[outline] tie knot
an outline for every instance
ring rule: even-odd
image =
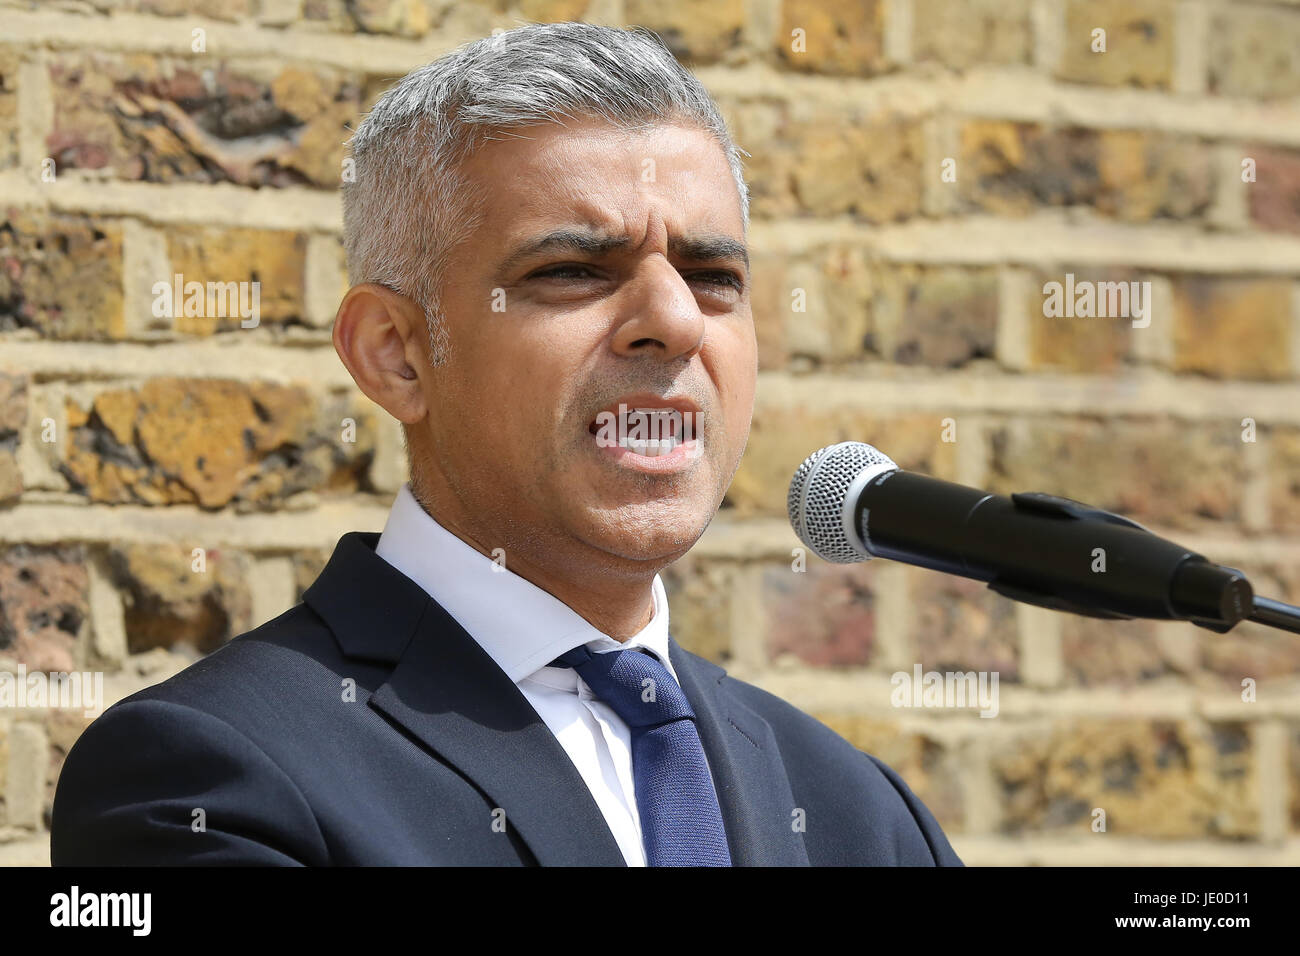
[[[552,666],[573,668],[599,698],[611,707],[630,728],[645,729],[684,719],[694,719],[694,713],[689,702],[667,668],[650,654],[632,649],[593,654],[583,645],[553,660]]]

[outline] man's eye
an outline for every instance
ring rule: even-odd
[[[743,291],[743,282],[734,273],[725,271],[694,272],[686,277],[691,279],[702,278],[711,284],[722,286],[729,286],[739,291]]]
[[[598,277],[591,268],[578,264],[565,264],[545,268],[531,274],[528,278],[550,278],[562,280],[571,279],[579,280]],[[738,291],[743,291],[744,287],[743,281],[732,272],[718,270],[687,273],[684,277],[689,280],[700,280],[715,286],[732,288]]]
[[[589,268],[579,265],[561,265],[547,268],[531,274],[530,278],[557,278],[561,279],[572,278],[582,278],[591,277],[593,274]]]

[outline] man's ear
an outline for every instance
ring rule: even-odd
[[[342,300],[334,320],[333,343],[340,358],[363,393],[401,422],[413,424],[422,420],[428,409],[420,380],[429,368],[425,354],[427,333],[423,311],[412,299],[378,284],[366,283],[352,287]]]

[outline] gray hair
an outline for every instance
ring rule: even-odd
[[[700,82],[678,62],[656,34],[644,28],[620,29],[573,22],[523,26],[466,44],[402,78],[379,99],[350,140],[353,169],[343,186],[344,237],[350,284],[375,282],[410,297],[422,307],[428,328],[431,365],[445,361],[448,342],[440,292],[449,253],[481,223],[484,194],[469,186],[459,167],[483,141],[499,132],[580,116],[604,119],[614,125],[634,130],[677,121],[711,132],[725,153],[738,190],[744,226],[749,229],[749,200],[740,155],[713,100]]]

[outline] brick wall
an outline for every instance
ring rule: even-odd
[[[790,472],[810,450],[849,437],[878,445],[905,467],[996,490],[1049,490],[1115,509],[1249,574],[1262,594],[1300,602],[1300,2],[1206,0],[847,0],[719,0],[706,5],[625,0],[55,0],[0,0],[0,665],[0,669],[104,671],[110,701],[157,680],[293,604],[345,530],[379,530],[405,470],[398,426],[357,391],[330,345],[330,323],[344,285],[338,192],[347,127],[393,78],[468,40],[531,18],[647,25],[659,31],[716,95],[748,159],[761,383],[749,450],[719,517],[687,560],[668,571],[675,633],[684,644],[799,705],[894,766],[936,813],[968,863],[1300,863],[1300,638],[1245,625],[1224,637],[1179,624],[1101,623],[1012,604],[968,582],[885,562],[844,569],[811,559],[800,572],[782,508]],[[62,757],[87,722],[80,711],[0,710],[0,863],[48,862],[49,803]],[[155,316],[153,284],[178,272],[188,279],[263,282],[261,321]],[[891,674],[923,670],[997,672],[1000,714],[891,706]],[[1150,282],[1150,322],[1045,316],[1043,284],[1076,280]],[[1242,679],[1257,681],[1256,700],[1242,701]]]

